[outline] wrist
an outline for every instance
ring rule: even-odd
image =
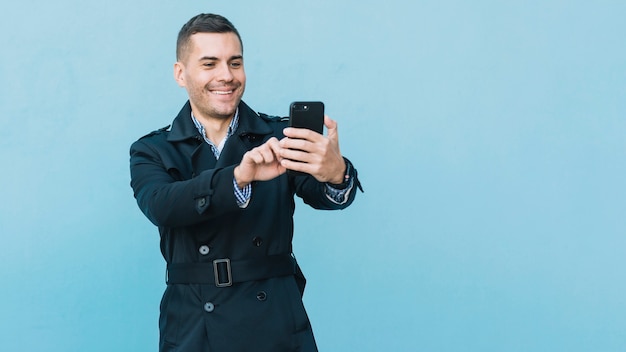
[[[343,189],[347,187],[349,185],[351,176],[351,166],[348,161],[344,159],[344,168],[343,172],[340,177],[341,178],[336,178],[328,182],[333,188],[339,189]]]
[[[233,176],[236,183],[239,188],[239,189],[243,189],[248,185],[250,184],[250,181],[243,180],[241,177],[240,173],[240,169],[239,165],[235,167],[233,171]]]
[[[332,179],[327,182],[331,184],[332,185],[338,185],[344,183],[345,179],[345,167],[344,170],[340,175],[341,176]]]

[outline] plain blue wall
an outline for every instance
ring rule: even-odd
[[[4,351],[156,351],[158,306],[164,285],[164,263],[159,253],[157,232],[136,207],[129,184],[128,147],[138,136],[169,124],[187,97],[172,79],[176,33],[185,21],[199,12],[219,12],[234,21],[244,39],[248,85],[244,99],[258,111],[286,115],[289,102],[299,99],[323,99],[329,115],[338,120],[343,152],[357,165],[365,190],[350,209],[340,212],[318,212],[298,204],[295,251],[310,281],[305,298],[321,351],[626,351],[626,185],[626,51],[624,45],[626,4],[622,1],[401,1],[201,1],[22,1],[4,2],[0,24],[0,185],[0,283],[0,349]]]

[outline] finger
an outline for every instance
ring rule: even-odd
[[[324,125],[326,126],[327,130],[327,134],[328,138],[334,141],[338,141],[338,133],[337,128],[338,130],[338,125],[336,121],[331,119],[329,116],[325,115],[324,118]]]
[[[259,164],[262,163],[270,163],[274,161],[276,157],[273,144],[279,143],[277,139],[273,137],[260,146],[254,148],[249,152],[253,152],[255,163]]]
[[[306,173],[310,173],[310,166],[308,163],[287,159],[283,159],[280,163],[280,165],[286,169],[303,172]]]
[[[278,139],[276,137],[272,137],[266,141],[265,144],[270,145],[270,146],[272,145],[276,145],[274,144],[278,143]]]
[[[272,137],[265,143],[275,156],[276,157],[280,157],[282,147],[280,143],[277,138],[273,137]]]
[[[268,164],[274,161],[275,160],[275,156],[272,149],[268,147],[267,147],[265,148],[264,148],[259,151],[261,154],[263,158],[263,162],[266,164]]]
[[[254,164],[259,165],[264,163],[264,157],[262,153],[259,149],[256,148],[246,153],[252,161]]]
[[[283,159],[280,164],[285,168],[310,174],[314,176],[319,173],[322,168],[322,164],[320,164],[318,159],[314,156],[307,153],[302,153],[304,154],[302,160],[288,159]]]
[[[281,152],[280,152],[283,157],[284,149],[294,149],[303,151],[307,152],[311,152],[316,144],[304,139],[293,139],[288,137],[280,141]]]
[[[304,163],[308,163],[312,161],[313,155],[312,153],[305,152],[300,150],[292,149],[283,149],[281,152],[281,160],[284,159],[288,159],[295,162]]]
[[[282,155],[282,151],[283,149],[280,144],[278,140],[274,138],[274,139],[270,141],[267,142],[268,152],[271,153],[271,162],[275,162],[276,161],[280,162],[283,158]]]
[[[288,127],[283,130],[284,136],[295,139],[304,139],[314,141],[322,136],[322,135],[314,131],[304,128],[300,128]]]
[[[324,125],[325,125],[327,129],[336,129],[337,127],[337,122],[329,117],[328,115],[324,115]]]
[[[273,150],[270,144],[272,144],[267,142],[264,144],[253,149],[256,152],[261,156],[264,163],[267,163],[273,161],[275,157],[274,154]]]

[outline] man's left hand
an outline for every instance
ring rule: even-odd
[[[310,174],[321,182],[327,182],[333,184],[340,184],[345,181],[343,179],[346,167],[345,162],[340,152],[339,145],[337,127],[337,122],[325,115],[324,124],[327,129],[327,135],[326,137],[314,131],[306,129],[289,127],[284,129],[285,138],[280,141],[281,150],[279,155],[282,157],[281,164],[285,168]]]

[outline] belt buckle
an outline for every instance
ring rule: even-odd
[[[231,259],[225,258],[223,259],[217,259],[213,261],[214,274],[215,280],[215,285],[218,287],[228,287],[233,285],[232,276],[232,272],[230,260]],[[220,279],[220,272],[219,268],[220,264],[226,265],[226,281],[222,282]]]

